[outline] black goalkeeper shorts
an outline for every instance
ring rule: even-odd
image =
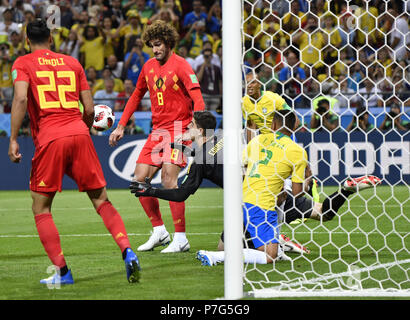
[[[243,244],[243,246],[244,248],[255,249],[253,242],[251,238],[251,236],[248,231],[245,231],[244,239]],[[222,231],[220,238],[223,243],[224,241],[224,232]]]
[[[285,222],[288,224],[293,221],[300,218],[309,218],[312,214],[314,203],[313,201],[305,197],[294,198],[292,195],[288,194],[285,202],[284,211]]]

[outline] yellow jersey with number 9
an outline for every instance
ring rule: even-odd
[[[252,139],[244,150],[243,159],[244,164],[248,164],[243,185],[243,201],[247,203],[253,204],[265,210],[275,210],[276,200],[277,195],[281,192],[284,184],[284,180],[291,176],[292,182],[303,183],[305,178],[305,170],[308,164],[308,159],[306,151],[288,136],[281,133],[272,133],[268,134],[261,134]]]
[[[271,133],[273,132],[270,130],[275,110],[290,109],[285,100],[279,95],[270,91],[264,91],[262,95],[258,102],[246,95],[242,100],[243,102],[242,108],[243,118],[248,121],[249,120],[253,121],[262,134]]]

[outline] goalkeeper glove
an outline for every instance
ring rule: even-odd
[[[155,192],[155,188],[152,187],[150,183],[150,179],[147,177],[146,177],[144,182],[132,181],[129,187],[129,188],[131,191],[131,193],[134,193],[136,197],[145,196],[153,196]]]

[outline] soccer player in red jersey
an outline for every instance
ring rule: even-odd
[[[22,159],[17,138],[23,119],[27,110],[30,117],[31,130],[35,148],[31,171],[30,184],[34,217],[40,239],[49,258],[57,270],[56,274],[39,282],[46,284],[73,284],[74,280],[65,260],[61,247],[59,234],[52,217],[51,208],[56,191],[62,191],[62,180],[65,173],[77,183],[79,190],[87,193],[94,207],[122,252],[125,263],[128,282],[138,282],[140,268],[138,258],[132,250],[122,218],[107,198],[106,185],[101,166],[89,133],[89,129],[93,123],[94,107],[92,96],[83,68],[77,60],[69,56],[52,52],[50,48],[52,40],[45,20],[38,19],[27,25],[27,37],[32,53],[18,58],[12,68],[14,91],[11,115],[11,134],[8,154],[11,161],[17,163]],[[79,100],[84,107],[83,115],[79,107]]]
[[[165,188],[178,188],[177,182],[179,171],[187,164],[183,154],[176,149],[171,149],[170,143],[184,135],[193,116],[193,111],[201,111],[205,107],[197,77],[187,61],[173,52],[178,36],[176,29],[163,21],[159,20],[148,26],[143,35],[143,41],[153,49],[154,57],[145,63],[140,74],[134,91],[127,103],[120,121],[116,129],[110,134],[109,143],[114,147],[124,134],[124,129],[130,117],[136,110],[145,93],[149,90],[151,105],[153,129],[139,155],[134,174],[134,181],[144,181],[147,177],[150,181],[161,168],[161,175],[162,183]],[[150,220],[154,230],[148,241],[139,247],[137,251],[146,251],[160,245],[164,245],[170,242],[170,236],[163,222],[159,208],[158,199],[151,197],[139,197],[140,202]],[[188,251],[190,246],[185,233],[185,203],[169,201],[175,229],[174,239],[168,247],[161,251],[163,253]]]

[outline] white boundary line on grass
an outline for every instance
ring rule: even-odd
[[[108,233],[106,234],[60,234],[60,237],[103,237],[107,236],[111,237],[112,235]],[[35,234],[29,234],[27,235],[0,235],[0,238],[36,238],[39,236]],[[188,236],[194,236],[213,235],[220,235],[220,233],[187,233]],[[129,236],[148,236],[151,234],[149,233],[128,233]]]
[[[390,205],[386,204],[382,206],[378,205],[367,205],[369,206],[356,205],[347,207],[346,209],[353,208],[379,208],[381,207],[402,208],[402,206],[397,204],[392,204]],[[88,207],[69,207],[71,208],[63,207],[56,207],[51,211],[72,210],[72,211],[79,210],[87,210],[94,211],[94,209],[90,206],[86,206]],[[223,205],[198,206],[194,205],[193,205],[186,206],[186,209],[218,209],[223,208]],[[6,208],[0,208],[0,212],[21,211],[29,211],[31,214],[31,204],[26,207],[22,208],[12,208],[14,209]],[[129,207],[125,208],[117,207],[119,208],[115,208],[119,211],[124,210],[135,209]],[[160,206],[160,209],[169,209],[169,206]],[[383,212],[386,213],[388,212]]]
[[[108,233],[104,234],[60,234],[60,237],[100,237],[111,236],[111,234]],[[3,238],[35,238],[39,236],[36,234],[26,234],[28,235],[20,234],[14,234],[16,235],[11,234],[7,235],[8,234],[0,234],[0,239]],[[331,234],[364,234],[368,235],[376,233],[378,234],[380,233],[375,231],[373,232],[368,232],[364,233],[359,231],[349,232],[332,231]],[[219,235],[222,233],[216,232],[207,232],[203,233],[187,233],[188,236],[196,236],[215,235]],[[307,232],[303,231],[299,232],[295,231],[294,234],[329,234],[329,232]],[[129,236],[149,236],[151,233],[128,233]],[[392,234],[407,235],[409,232],[397,232],[397,231]]]

